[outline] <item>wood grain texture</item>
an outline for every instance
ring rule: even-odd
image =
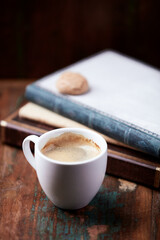
[[[127,182],[110,176],[106,176],[98,194],[87,207],[74,211],[66,211],[56,208],[48,199],[45,195],[40,186],[35,172],[27,162],[24,157],[22,151],[13,147],[1,144],[0,149],[0,239],[58,239],[56,240],[80,239],[93,240],[97,239],[116,240],[129,240],[133,239],[144,240],[158,240],[160,237],[160,222],[159,218],[160,212],[160,192],[147,188],[143,186]],[[18,87],[18,85],[12,88],[6,86],[6,90],[0,91],[0,102],[1,116],[3,117],[16,108],[15,105],[19,96],[23,94],[24,86]]]

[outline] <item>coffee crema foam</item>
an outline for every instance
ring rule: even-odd
[[[64,133],[57,137],[53,138],[50,139],[41,150],[42,153],[49,158],[55,160],[63,162],[75,162],[84,161],[95,157],[100,154],[101,150],[99,146],[93,141],[90,139],[86,138],[82,135],[69,132],[65,133]]]

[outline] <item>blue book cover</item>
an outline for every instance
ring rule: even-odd
[[[64,116],[81,123],[91,128],[108,136],[159,158],[160,154],[160,74],[159,70],[140,62],[112,51],[103,51],[103,52],[78,62],[45,77],[27,86],[25,95],[28,100],[38,104]],[[56,87],[56,83],[60,75],[65,71],[69,71],[79,73],[87,79],[89,84],[89,90],[87,93],[80,95],[68,95],[60,94]]]

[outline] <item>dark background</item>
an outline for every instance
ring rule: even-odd
[[[146,62],[160,69],[160,1],[144,0],[114,0],[59,0],[37,0],[29,1],[25,0],[9,1],[0,1],[0,78],[38,78],[86,57],[104,49],[113,49]]]

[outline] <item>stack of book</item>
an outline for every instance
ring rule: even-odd
[[[160,148],[160,97],[159,93],[160,87],[160,72],[154,68],[112,51],[105,51],[96,55],[74,64],[55,73],[49,75],[31,84],[26,88],[25,95],[29,102],[17,111],[7,118],[1,121],[1,133],[3,141],[20,146],[25,136],[32,134],[40,135],[49,130],[61,127],[71,127],[90,128],[102,134],[108,144],[108,163],[106,171],[107,173],[156,188],[160,188],[160,164],[159,160]],[[63,71],[69,71],[81,73],[89,82],[90,89],[86,94],[74,96],[60,94],[56,88],[56,82],[58,78]]]

